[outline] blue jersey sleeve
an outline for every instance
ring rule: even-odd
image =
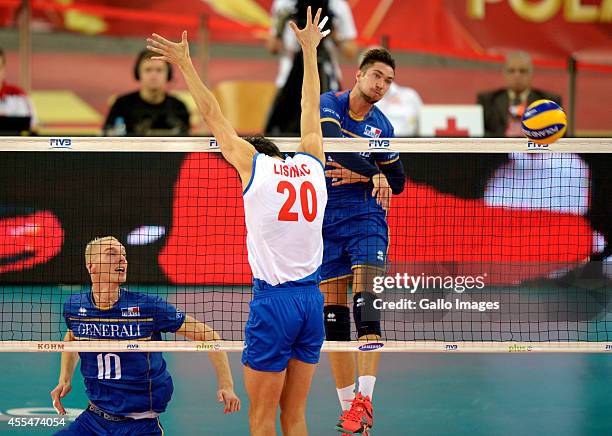
[[[340,126],[342,122],[342,109],[338,101],[332,93],[326,93],[321,95],[320,100],[320,123],[328,122],[332,122]]]
[[[156,330],[163,333],[170,332],[176,332],[183,324],[185,320],[185,314],[169,303],[162,298],[156,297],[154,301],[153,315],[154,315]]]

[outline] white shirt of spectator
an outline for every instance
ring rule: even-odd
[[[585,162],[576,154],[541,154],[511,153],[509,162],[498,169],[488,183],[486,187],[484,199],[489,205],[533,210],[538,209],[556,211],[579,215],[583,215],[588,211],[589,201],[589,169]]]
[[[346,40],[356,39],[357,32],[350,6],[346,0],[329,0],[329,7],[334,15],[333,26],[332,32],[335,40],[341,41]],[[284,85],[292,68],[294,55],[301,49],[295,35],[287,23],[283,31],[282,38],[284,49],[279,61],[279,71],[275,82],[277,87],[280,88]],[[296,5],[296,0],[274,0],[271,9],[272,15],[276,15],[284,11],[295,11]],[[337,51],[331,38],[325,38],[323,42],[332,55],[336,71],[336,77],[341,78],[340,68],[337,59]]]
[[[421,98],[417,92],[412,88],[400,86],[393,82],[384,97],[384,98],[375,105],[382,111],[392,124],[396,137],[416,137],[418,134],[418,121],[423,103]]]
[[[30,124],[32,129],[36,124],[36,118],[33,105],[29,96],[19,89],[19,92],[10,92],[12,91],[16,91],[15,87],[9,87],[12,89],[7,94],[0,98],[0,116],[15,117],[31,117],[31,121]],[[0,90],[3,84],[0,82]]]

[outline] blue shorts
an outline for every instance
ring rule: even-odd
[[[338,208],[326,207],[323,229],[324,252],[321,269],[321,281],[352,275],[353,268],[360,266],[374,267],[382,270],[386,270],[389,235],[385,212],[379,207],[368,207],[368,201],[364,208],[348,207]]]
[[[88,410],[84,410],[69,427],[55,433],[56,436],[83,436],[81,435],[109,436],[113,435],[122,436],[160,436],[164,434],[159,418],[150,418],[135,420],[129,420],[117,422],[107,420],[99,416]]]
[[[324,341],[325,333],[323,315],[323,305],[324,297],[317,286],[297,288],[285,288],[261,291],[255,292],[250,305],[249,317],[245,327],[245,346],[242,356],[242,363],[255,370],[270,372],[280,372],[287,368],[289,360],[294,358],[303,362],[313,364],[318,363],[320,356],[320,350]]]

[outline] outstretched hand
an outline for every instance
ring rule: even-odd
[[[316,48],[319,44],[321,40],[331,32],[330,30],[322,30],[329,18],[325,16],[321,22],[319,22],[322,9],[318,9],[313,22],[310,5],[307,9],[307,18],[306,25],[303,29],[299,29],[293,21],[289,23],[299,42],[302,47],[307,47]]]
[[[150,58],[154,60],[161,60],[179,66],[185,62],[190,61],[189,48],[187,37],[187,31],[185,30],[182,34],[182,38],[180,42],[176,43],[168,40],[157,34],[153,33],[151,38],[147,38],[147,49],[159,55]]]

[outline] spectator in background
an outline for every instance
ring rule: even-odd
[[[530,55],[522,51],[517,51],[507,55],[503,69],[506,88],[480,93],[477,97],[477,102],[483,107],[484,113],[485,137],[524,137],[521,128],[521,118],[527,106],[536,100],[543,99],[553,100],[561,106],[561,97],[542,90],[532,88],[533,66]]]
[[[140,82],[140,90],[118,97],[111,107],[103,128],[104,134],[110,136],[164,136],[189,135],[190,128],[189,119],[189,113],[184,103],[167,92],[168,84],[172,79],[173,72],[171,66],[163,61],[151,59],[155,54],[144,49],[138,56],[134,68],[134,78]]]
[[[394,82],[390,86],[388,91],[383,98],[376,105],[387,117],[393,126],[395,133],[395,137],[414,137],[418,136],[418,122],[423,102],[417,91],[411,88],[398,85]]]
[[[307,7],[311,6],[313,10],[322,9],[322,17],[329,16],[332,31],[331,38],[324,40],[318,50],[317,57],[321,88],[321,93],[341,90],[341,76],[338,60],[338,50],[348,59],[353,59],[357,53],[356,37],[357,33],[351,9],[346,0],[274,0],[271,10],[273,23],[267,45],[268,50],[274,54],[280,54],[279,70],[276,80],[278,91],[265,128],[266,135],[275,135],[300,136],[300,107],[303,70],[303,56],[295,36],[288,25],[289,21],[295,21],[299,27],[303,27]]]
[[[35,116],[32,103],[25,91],[16,86],[10,85],[5,82],[6,72],[6,57],[3,49],[0,47],[0,131],[13,134],[18,134],[24,131],[33,131],[35,126]]]

